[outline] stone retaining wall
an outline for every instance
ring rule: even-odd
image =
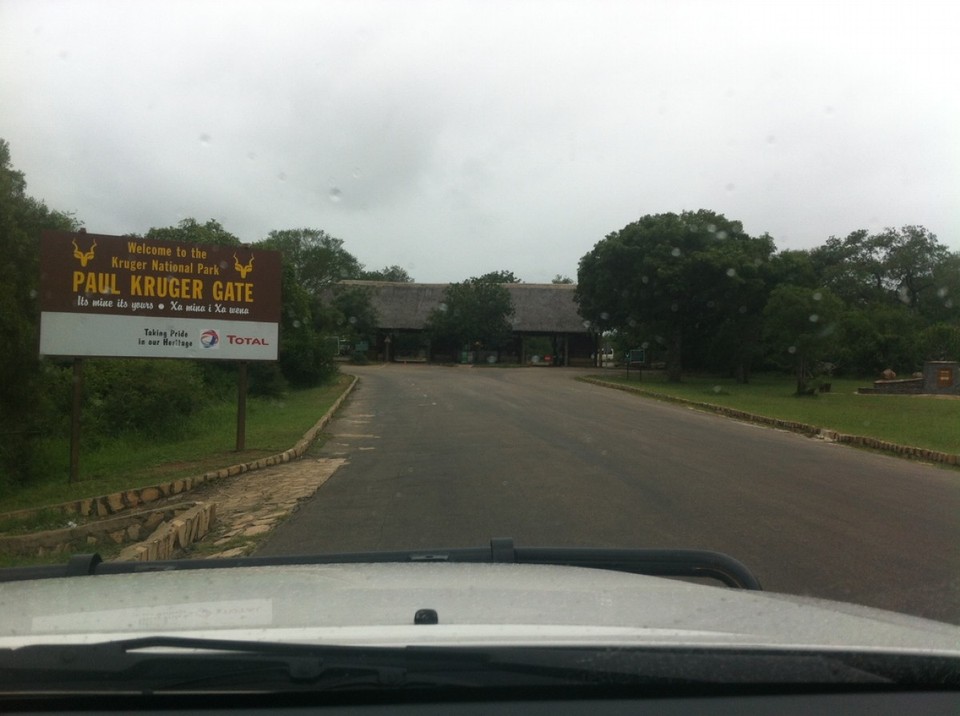
[[[82,551],[94,551],[108,547],[138,542],[168,521],[177,522],[184,513],[197,510],[201,503],[188,502],[159,508],[131,512],[125,515],[92,522],[86,524],[28,534],[0,536],[0,552],[7,555],[41,557],[46,555]]]
[[[178,551],[185,548],[207,534],[215,519],[215,503],[195,503],[193,507],[177,515],[169,521],[162,523],[146,540],[123,549],[114,561],[139,561],[172,559]]]

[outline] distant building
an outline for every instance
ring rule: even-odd
[[[574,298],[576,284],[503,284],[511,296],[514,312],[511,318],[514,340],[509,348],[496,352],[489,351],[480,356],[442,355],[434,352],[425,335],[424,330],[431,312],[442,304],[447,284],[395,283],[368,281],[342,281],[342,285],[365,288],[370,291],[372,304],[379,318],[375,345],[370,348],[371,357],[381,360],[469,361],[492,360],[515,363],[546,362],[545,356],[550,355],[550,362],[557,360],[560,365],[592,366],[597,349],[597,337],[578,313]]]

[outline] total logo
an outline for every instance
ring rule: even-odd
[[[270,345],[265,338],[259,337],[251,337],[228,334],[226,337],[229,344],[234,345],[266,346]]]
[[[201,346],[206,349],[213,349],[218,348],[220,341],[220,337],[217,331],[213,329],[206,329],[201,332],[200,339]]]

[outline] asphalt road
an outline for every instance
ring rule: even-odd
[[[346,457],[348,462],[261,545],[258,554],[273,554],[485,546],[491,537],[512,537],[518,546],[662,547],[711,549],[726,552],[748,565],[768,590],[850,601],[960,623],[960,471],[925,465],[743,423],[572,380],[577,372],[564,369],[512,369],[387,365],[356,369],[361,384],[330,426],[324,454]]]

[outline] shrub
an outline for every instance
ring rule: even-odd
[[[185,420],[208,400],[202,370],[194,362],[167,360],[119,359],[117,360],[87,361],[84,371],[84,418],[85,432],[93,431],[102,435],[114,435],[131,431],[148,432],[152,434],[177,434],[185,424]]]

